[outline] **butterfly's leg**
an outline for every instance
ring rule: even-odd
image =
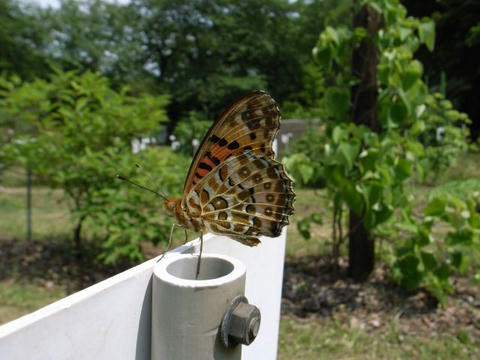
[[[177,224],[173,223],[171,227],[170,233],[169,240],[167,247],[167,249],[162,253],[160,257],[157,261],[158,263],[161,259],[162,260],[165,255],[170,249],[172,241],[173,236],[173,232],[175,227]]]
[[[204,233],[200,232],[200,250],[198,259],[197,264],[196,274],[196,278],[197,280],[200,270],[201,257],[203,249],[203,234]]]
[[[184,244],[187,243],[188,239],[187,229],[185,227],[184,229],[185,239]]]

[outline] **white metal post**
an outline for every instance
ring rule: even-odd
[[[152,299],[152,360],[173,359],[241,359],[241,345],[231,349],[227,349],[221,344],[218,334],[219,325],[232,300],[236,297],[244,294],[245,286],[245,266],[239,261],[229,256],[209,254],[202,257],[200,275],[195,280],[196,266],[198,255],[175,255],[166,256],[154,268]]]

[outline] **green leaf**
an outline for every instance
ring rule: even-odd
[[[431,242],[431,238],[430,229],[424,226],[419,226],[417,230],[418,239],[417,240],[417,245],[420,247],[424,247],[430,244]]]
[[[333,53],[331,48],[329,47],[323,47],[317,46],[312,50],[313,57],[317,63],[321,66],[326,69],[330,68],[331,61]]]
[[[409,255],[403,259],[398,262],[398,268],[400,269],[402,277],[401,281],[401,285],[408,290],[414,289],[416,287],[420,284],[423,278],[423,273],[418,270],[419,259],[412,255]]]
[[[416,272],[419,264],[419,260],[414,256],[413,255],[409,255],[399,261],[399,265],[402,270],[402,273],[406,275],[413,274]]]
[[[424,211],[425,216],[441,216],[445,212],[445,208],[447,203],[445,199],[441,198],[434,198],[434,199],[430,201]]]
[[[462,267],[463,259],[463,253],[459,251],[455,251],[451,256],[452,260],[452,264],[458,271]]]
[[[410,129],[410,132],[412,136],[417,136],[424,132],[426,128],[425,122],[421,120],[416,120],[418,121],[415,121]]]
[[[408,107],[406,103],[402,97],[398,96],[391,104],[389,109],[390,117],[394,123],[398,124],[402,124],[405,123],[408,117]]]
[[[375,210],[375,226],[376,226],[388,220],[392,216],[393,212],[393,207],[382,204],[381,209],[379,210]]]
[[[324,31],[325,37],[337,44],[339,43],[339,38],[337,30],[330,26],[327,26]]]
[[[342,197],[349,207],[351,209],[359,216],[362,212],[364,205],[363,195],[361,193],[357,192],[354,185],[350,183],[348,183],[342,190]]]
[[[430,51],[434,51],[435,39],[435,24],[432,20],[421,21],[418,27],[418,30],[420,41],[424,43]]]
[[[380,185],[377,183],[373,183],[366,186],[366,192],[368,199],[368,206],[374,207],[375,205],[376,204],[382,200],[384,192],[384,187]]]
[[[337,187],[341,188],[343,185],[345,181],[345,179],[343,175],[343,167],[338,165],[332,165],[328,166],[325,166],[325,170],[324,175],[325,175],[325,179],[330,187],[336,188]]]
[[[412,34],[412,29],[408,27],[400,26],[399,25],[399,30],[400,40],[403,41],[409,36]]]
[[[423,71],[423,68],[420,62],[416,60],[413,60],[408,66],[406,70],[402,73],[402,84],[405,90],[409,89],[414,85],[416,81],[420,79]]]
[[[343,164],[345,164],[347,168],[347,170],[350,170],[353,166],[360,147],[358,144],[353,144],[345,142],[343,142],[339,145],[338,149],[340,156],[341,154],[341,159],[343,159]]]
[[[311,220],[315,223],[320,225],[324,223],[323,222],[322,217],[320,213],[313,213],[311,216]]]
[[[473,241],[474,235],[473,231],[470,229],[460,229],[454,232],[450,232],[447,234],[447,238],[449,245],[453,246],[461,244],[464,245],[471,245]]]
[[[334,87],[328,87],[325,92],[325,106],[327,110],[332,116],[338,117],[343,120],[347,115],[349,111],[350,107],[350,95],[349,91],[342,88]]]
[[[406,160],[402,159],[401,158],[395,168],[396,181],[397,180],[401,182],[402,182],[410,178],[413,172],[412,168],[411,163]]]
[[[335,126],[332,133],[332,139],[335,144],[338,144],[340,140],[342,137],[343,133],[343,129],[339,126]]]
[[[433,271],[437,266],[437,262],[435,258],[432,253],[422,251],[421,253],[420,253],[423,264],[426,270],[431,271]]]
[[[446,280],[450,277],[451,273],[451,271],[448,265],[447,264],[443,264],[435,271],[435,275],[441,280]]]
[[[297,229],[302,236],[303,237],[307,240],[310,239],[311,236],[310,231],[310,221],[306,218],[304,218],[297,222]]]
[[[368,206],[365,210],[364,221],[364,225],[367,230],[371,231],[374,229],[376,222],[376,215],[372,208],[368,208]]]
[[[371,148],[370,149],[362,151],[362,152],[359,157],[360,164],[363,168],[363,172],[372,171],[376,169],[377,167],[377,161],[379,160],[380,154],[377,148]]]
[[[310,166],[306,164],[300,164],[298,167],[298,171],[300,172],[302,179],[303,183],[308,183],[312,178],[314,173],[314,169]]]

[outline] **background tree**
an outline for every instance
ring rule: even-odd
[[[379,61],[379,50],[374,41],[374,37],[381,28],[383,22],[381,13],[369,5],[364,5],[353,17],[353,29],[364,29],[366,35],[354,50],[352,56],[352,72],[357,81],[351,88],[350,110],[352,122],[357,125],[365,125],[377,133],[380,129],[378,118],[378,100],[377,68]],[[373,271],[375,259],[375,252],[374,239],[364,223],[364,215],[351,209],[349,215],[349,275],[358,280],[363,280]]]
[[[412,205],[407,186],[415,173],[419,179],[423,179],[425,159],[431,164],[437,163],[428,156],[453,145],[456,155],[466,148],[467,131],[457,126],[469,122],[467,116],[454,110],[441,94],[430,94],[422,77],[423,65],[412,57],[422,45],[433,51],[435,33],[433,21],[408,17],[405,8],[395,0],[361,1],[353,6],[354,26],[327,27],[320,35],[313,53],[318,65],[318,75],[322,77],[319,106],[323,109],[326,128],[309,132],[304,139],[295,146],[293,154],[284,161],[300,183],[326,187],[327,205],[333,209],[333,256],[337,260],[342,242],[350,236],[349,257],[349,275],[363,281],[374,267],[374,238],[383,237],[390,239],[391,225],[398,221],[395,210],[399,211],[421,234],[425,226],[412,219]],[[444,261],[426,263],[432,254],[422,255],[414,241],[407,251],[398,253],[392,264],[396,267],[399,281],[411,289],[428,278],[433,289],[440,295],[446,289]],[[435,144],[426,140],[439,120],[454,133],[457,129],[462,132],[461,143]],[[297,223],[299,231],[308,238],[310,234],[310,222],[320,222],[321,211]],[[349,232],[345,235],[343,214],[345,207],[349,212]],[[424,240],[421,246],[432,245]],[[471,208],[463,203],[460,208]]]
[[[480,2],[473,0],[458,1],[450,0],[431,0],[421,1],[401,0],[408,10],[413,16],[420,17],[430,16],[436,23],[436,39],[434,52],[429,52],[422,48],[416,55],[421,62],[427,65],[425,74],[429,85],[446,95],[453,101],[455,107],[467,113],[472,120],[471,129],[471,135],[474,140],[480,135],[480,108],[478,102],[478,95],[480,91],[480,73],[478,69],[477,55],[480,51]]]
[[[34,64],[51,64],[64,70],[99,71],[110,79],[113,87],[118,89],[124,84],[130,84],[133,93],[171,94],[168,110],[171,132],[179,120],[187,117],[190,111],[202,112],[204,118],[213,121],[232,100],[254,89],[266,89],[281,103],[288,101],[294,105],[285,107],[285,114],[309,104],[310,97],[303,89],[311,74],[311,49],[316,41],[315,33],[323,26],[325,18],[340,23],[348,18],[342,15],[350,1],[302,1],[272,0],[266,1],[250,0],[245,2],[196,0],[192,2],[178,0],[173,2],[163,1],[137,0],[123,5],[95,0],[61,0],[59,8],[25,10],[24,6],[8,5],[17,12],[19,21],[10,22],[21,28],[23,15],[30,31],[25,31],[25,44],[41,44],[36,51],[40,57]],[[4,57],[18,57],[20,48],[8,50]],[[14,34],[18,33],[17,29],[9,32],[13,44]],[[37,74],[31,67],[25,66],[25,71]],[[43,67],[42,77],[52,70]],[[35,53],[29,47],[28,54]]]
[[[221,112],[226,103],[253,89],[266,88],[276,97],[282,98],[301,87],[301,79],[298,75],[301,70],[298,57],[294,55],[298,29],[294,27],[294,6],[287,1],[282,0],[237,2],[225,1],[212,2],[203,0],[192,1],[135,1],[141,31],[144,35],[145,56],[142,67],[149,69],[155,79],[158,88],[172,95],[172,103],[169,109],[169,116],[175,123],[186,112],[194,109],[203,111],[207,117],[213,118]],[[285,47],[285,42],[294,46]]]
[[[46,38],[49,29],[47,17],[42,9],[33,5],[28,6],[24,5],[20,6],[18,2],[11,0],[0,0],[0,72],[7,72],[11,74],[16,74],[26,79],[31,79],[37,76],[43,76],[46,70],[48,73],[49,54],[45,51],[46,43]]]

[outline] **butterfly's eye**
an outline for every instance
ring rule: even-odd
[[[171,199],[167,199],[165,202],[165,206],[170,216],[172,216],[174,213],[176,205],[176,201]]]

